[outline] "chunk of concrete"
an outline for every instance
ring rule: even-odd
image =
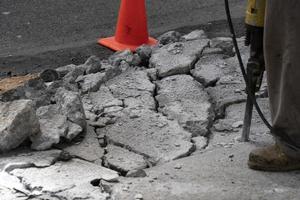
[[[134,64],[134,57],[133,53],[129,50],[125,50],[123,51],[119,51],[115,53],[108,58],[108,61],[111,65],[116,66],[120,65],[121,61],[125,61],[126,62],[130,65],[132,65],[133,62]]]
[[[58,144],[61,137],[71,140],[77,136],[80,133],[86,129],[87,124],[85,115],[82,103],[81,98],[78,93],[67,90],[63,88],[59,88],[55,95],[56,104],[52,104],[47,106],[40,107],[37,111],[37,116],[39,117],[39,121],[41,128],[41,132],[38,134],[31,137],[32,145],[31,147],[36,150],[43,150],[48,149],[54,144]]]
[[[105,155],[106,159],[107,167],[114,169],[122,173],[126,173],[129,171],[139,169],[143,169],[147,167],[147,164],[142,156],[123,148],[117,146],[111,145],[110,144],[107,148],[107,152],[109,152]]]
[[[158,40],[160,44],[165,45],[170,43],[179,42],[181,38],[181,34],[179,32],[175,31],[169,31],[158,37]]]
[[[155,109],[155,102],[153,96],[155,88],[155,85],[150,81],[148,75],[147,77],[147,72],[139,70],[130,69],[106,83],[106,85],[112,93],[115,98],[122,100],[124,100],[124,106],[131,108],[142,108]]]
[[[126,177],[134,178],[138,178],[145,177],[147,176],[147,172],[146,174],[145,170],[141,169],[137,169],[129,171],[126,175]]]
[[[175,75],[163,79],[157,83],[158,87],[157,96],[155,97],[158,102],[159,106],[159,110],[170,119],[176,119],[182,127],[193,134],[193,136],[206,136],[208,133],[208,127],[214,116],[213,111],[212,104],[210,103],[210,99],[207,93],[204,89],[202,85],[195,80],[191,76],[187,75]]]
[[[147,45],[143,45],[139,47],[136,50],[136,52],[139,56],[141,60],[141,64],[146,67],[148,66],[149,60],[151,56],[152,52],[152,50],[151,46]]]
[[[114,97],[119,99],[123,99],[131,97],[136,97],[140,96],[144,93],[147,92],[151,94],[153,94],[155,89],[155,84],[151,83],[145,71],[130,69],[120,75],[112,79],[106,83],[106,85],[113,94]]]
[[[69,64],[71,65],[68,65],[56,68],[56,70],[59,74],[59,77],[62,78],[71,71],[75,69],[77,66],[73,64]]]
[[[195,30],[187,34],[182,36],[182,40],[183,39],[187,41],[202,39],[207,39],[207,36],[203,30]]]
[[[101,63],[101,67],[103,71],[104,69],[105,75],[105,81],[107,81],[119,75],[123,72],[122,69],[123,61],[121,61],[121,64],[116,66],[109,64],[109,62],[105,60],[102,60]],[[129,66],[124,60],[125,64],[124,62],[125,66],[127,64],[129,68]]]
[[[98,57],[94,56],[90,56],[83,65],[84,67],[85,69],[86,67],[85,73],[87,74],[96,73],[101,71],[101,61]]]
[[[85,72],[85,69],[81,67],[76,66],[75,68],[70,71],[63,77],[63,81],[64,83],[75,84],[76,79],[80,76],[83,76]]]
[[[62,114],[60,109],[58,105],[50,105],[48,106],[44,106],[39,108],[36,113],[39,119],[39,122],[41,131],[39,134],[31,136],[31,139],[32,143],[31,148],[37,150],[43,150],[51,148],[52,145],[55,144],[59,143],[61,137],[65,137],[68,131],[67,116]]]
[[[87,124],[82,102],[79,93],[71,91],[69,91],[63,88],[59,88],[55,96],[56,102],[60,107],[62,113],[64,113],[67,117],[68,121],[77,124],[82,127],[83,130],[85,130]]]
[[[233,49],[233,45],[232,38],[226,37],[216,37],[218,38],[213,38],[210,43],[210,47],[215,48],[220,48],[222,49],[224,54],[231,56],[235,55],[234,54]]]
[[[211,97],[212,100],[215,105],[215,112],[217,117],[222,117],[224,114],[226,107],[233,104],[242,102],[246,101],[246,94],[242,91],[246,88],[244,84],[228,84],[226,85],[218,85],[215,87],[211,87],[207,88],[207,91]]]
[[[101,166],[101,158],[103,157],[104,153],[104,149],[100,147],[96,134],[92,127],[88,126],[86,134],[84,136],[83,140],[79,143],[73,144],[64,148],[64,152],[65,151],[70,153],[70,155],[75,156],[88,161],[93,162],[96,164],[100,164]]]
[[[200,58],[200,60],[195,64],[195,68],[191,70],[191,73],[196,80],[206,87],[210,86],[214,86],[221,77],[223,76],[222,67],[225,67],[225,63],[223,58],[222,60],[222,56],[218,55],[207,55],[205,56]]]
[[[89,75],[80,76],[76,79],[76,83],[78,83],[82,92],[84,93],[93,92],[97,91],[101,85],[102,84],[105,82],[105,73],[101,72],[97,72],[99,73],[87,74]]]
[[[103,112],[104,109],[107,108],[115,106],[122,106],[123,104],[124,103],[120,100],[114,97],[112,93],[109,88],[105,86],[101,86],[99,90],[96,92],[92,92],[88,94],[87,95],[90,100],[92,105],[93,105],[93,111],[96,112]]]
[[[83,128],[79,125],[71,122],[69,120],[68,125],[68,130],[66,135],[65,138],[70,141],[71,140],[73,139],[82,132],[83,132]]]
[[[158,70],[154,68],[150,68],[146,70],[147,74],[151,81],[156,81],[158,78],[157,71]]]
[[[203,51],[203,55],[202,53],[203,57],[205,55],[209,55],[222,54],[223,56],[223,50],[220,48],[205,48]]]
[[[209,40],[205,39],[198,40],[183,42],[178,42],[167,45],[157,49],[153,51],[150,60],[150,66],[156,68],[158,71],[158,76],[162,78],[165,77],[178,74],[184,74],[189,73],[198,58],[200,57],[203,50],[208,44]]]
[[[31,100],[16,100],[11,102],[0,102],[0,152],[7,151],[15,148],[19,146],[23,141],[31,136],[38,134],[40,131],[40,126],[34,109]]]

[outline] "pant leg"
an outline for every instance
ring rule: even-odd
[[[265,34],[265,57],[268,80],[271,112],[273,127],[286,134],[300,146],[300,13],[300,0],[289,0],[285,1],[281,0],[267,0]],[[300,154],[289,148],[282,142],[278,142],[283,148],[283,149],[288,155],[300,158]]]

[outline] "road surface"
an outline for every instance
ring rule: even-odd
[[[103,58],[110,54],[110,51],[98,46],[96,43],[97,38],[113,35],[118,14],[120,0],[9,0],[0,0],[0,72],[5,73],[9,71],[23,72],[34,71],[47,67],[55,67],[69,63],[73,63],[77,64],[83,62],[90,54],[96,54]],[[166,31],[176,29],[186,32],[198,27],[204,27],[213,34],[223,33],[226,27],[225,20],[224,5],[223,1],[217,0],[147,0],[148,27],[151,35],[156,36]],[[231,0],[233,18],[238,19],[242,19],[245,7],[245,0]],[[219,33],[216,27],[220,27]],[[212,25],[208,22],[214,22]]]

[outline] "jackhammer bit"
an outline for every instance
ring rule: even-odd
[[[246,36],[245,45],[250,46],[250,57],[247,64],[247,80],[249,88],[246,89],[247,93],[247,99],[245,113],[244,118],[243,129],[241,139],[242,142],[246,142],[249,141],[249,137],[252,118],[253,108],[253,103],[250,95],[255,96],[255,93],[258,92],[261,86],[264,73],[265,69],[263,49],[263,28],[250,26],[247,25],[247,31]]]

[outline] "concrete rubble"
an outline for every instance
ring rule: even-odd
[[[32,100],[16,100],[9,102],[0,102],[0,152],[8,151],[19,146],[26,139],[31,136],[35,136],[40,131],[40,127],[37,116],[36,117],[35,111],[32,105]]]
[[[297,200],[300,194],[298,188],[300,177],[298,172],[277,174],[252,171],[246,167],[248,153],[255,147],[273,143],[272,137],[259,119],[258,115],[254,112],[250,143],[239,143],[246,98],[245,87],[238,65],[230,38],[221,37],[209,39],[203,30],[197,30],[185,35],[171,31],[159,37],[159,44],[153,47],[145,45],[140,46],[135,53],[128,51],[116,52],[106,60],[101,60],[93,55],[82,65],[67,65],[52,71],[47,69],[39,75],[30,78],[26,77],[14,87],[0,92],[0,151],[6,152],[0,155],[0,200],[47,199],[71,199],[120,200],[145,199],[165,200],[228,199],[233,200],[264,199],[271,200],[288,199]],[[264,78],[262,91],[258,96],[258,101],[269,118],[266,83]],[[239,41],[244,62],[248,60],[249,49],[243,46],[243,37]]]
[[[137,154],[124,148],[113,145],[109,145],[107,148],[108,153],[105,155],[105,159],[104,161],[106,166],[110,168],[120,172],[126,174],[130,171],[140,169],[144,169],[148,167],[147,163],[142,155]]]

